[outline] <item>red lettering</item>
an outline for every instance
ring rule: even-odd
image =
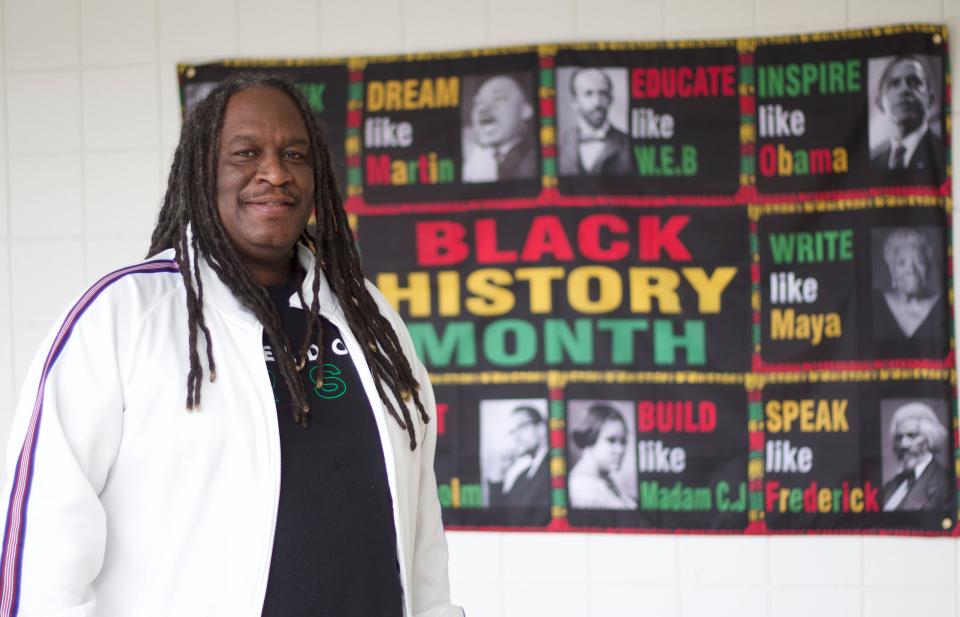
[[[735,73],[733,65],[724,65],[722,68],[722,79],[721,92],[722,96],[733,96],[736,94],[735,83]]]
[[[767,481],[765,488],[765,507],[766,511],[771,512],[773,511],[779,495],[780,483],[777,481]]]
[[[669,217],[664,225],[660,227],[660,217],[653,215],[639,216],[639,245],[638,258],[643,261],[654,261],[660,259],[661,249],[667,253],[672,260],[679,261],[691,261],[693,257],[678,237],[679,232],[686,226],[690,219],[689,215],[677,215]]]
[[[633,98],[645,98],[645,86],[644,82],[645,74],[644,69],[636,68],[631,71],[632,76],[631,81],[631,93]]]
[[[776,152],[774,146],[771,144],[765,144],[759,148],[759,165],[761,174],[765,176],[773,176],[776,172]]]
[[[445,416],[450,406],[446,403],[436,403],[437,417],[437,432],[439,436],[445,434]]]
[[[712,432],[716,428],[717,420],[716,405],[711,401],[701,401],[698,406],[698,410],[699,430],[702,432]]]
[[[517,261],[517,252],[513,250],[500,250],[497,245],[497,233],[496,220],[492,218],[478,219],[475,223],[476,261],[481,264],[508,263]]]
[[[422,184],[427,184],[431,182],[429,175],[428,160],[427,156],[425,154],[421,154],[418,158],[418,170],[419,182]]]
[[[637,428],[638,432],[652,432],[655,426],[654,415],[654,404],[650,401],[641,401],[638,403]]]
[[[709,96],[710,90],[707,81],[707,76],[703,67],[698,67],[698,69],[694,75],[693,96],[698,97],[704,97]]]
[[[678,71],[679,75],[678,93],[681,98],[689,98],[691,94],[690,84],[692,77],[692,71],[689,67],[683,66],[685,67],[680,67]]]
[[[817,512],[817,484],[814,480],[803,492],[803,508],[805,512]]]
[[[578,228],[578,243],[580,250],[584,257],[597,261],[616,261],[627,257],[629,250],[628,242],[623,240],[615,240],[610,242],[608,247],[601,246],[600,235],[602,229],[606,229],[615,234],[624,234],[628,232],[628,225],[623,219],[614,215],[594,214],[582,219]]]
[[[870,481],[866,481],[863,488],[865,501],[864,506],[864,511],[871,512],[880,512],[880,507],[877,500],[878,488],[872,486]]]
[[[366,158],[366,180],[368,185],[381,185],[390,183],[390,159],[388,155],[368,155]]]
[[[423,221],[416,224],[416,245],[418,265],[423,266],[452,265],[462,262],[469,255],[469,249],[464,240],[466,233],[465,228],[460,224],[450,221]]]
[[[644,68],[634,68],[631,73],[631,94],[634,99],[653,98],[676,98],[736,96],[736,82],[735,67],[731,65],[692,66]]]
[[[521,261],[527,262],[540,260],[546,254],[550,254],[559,261],[571,261],[574,257],[573,251],[566,233],[558,217],[554,216],[538,216],[533,219],[532,224],[520,256]]]

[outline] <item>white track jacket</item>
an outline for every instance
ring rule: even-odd
[[[0,617],[260,617],[272,551],[280,484],[278,416],[264,358],[261,325],[223,284],[204,258],[200,260],[206,323],[210,329],[217,371],[214,383],[204,376],[200,411],[185,410],[189,347],[184,285],[171,250],[103,277],[77,300],[47,338],[29,371],[12,425],[4,493],[7,505],[0,571]],[[410,414],[417,424],[418,447],[411,453],[408,436],[384,410],[364,356],[325,280],[320,282],[320,312],[340,330],[373,408],[381,440],[392,500],[405,615],[419,617],[458,617],[463,613],[449,602],[447,556],[433,469],[437,422],[422,423],[415,409]],[[421,387],[421,397],[430,416],[435,418],[435,403],[425,370],[399,317],[371,285],[369,289],[396,330]],[[313,254],[301,245],[297,253],[308,275],[302,289],[310,298]],[[202,335],[198,344],[202,365],[207,366]]]

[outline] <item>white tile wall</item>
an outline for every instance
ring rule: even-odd
[[[906,22],[936,22],[941,20],[943,16],[943,0],[913,0],[906,2],[899,0],[849,0],[849,19],[851,25]]]
[[[462,49],[485,46],[487,40],[486,7],[484,3],[467,0],[406,0],[404,20],[405,47],[411,51]]]
[[[847,7],[846,3],[833,0],[806,0],[802,3],[791,0],[767,0],[756,3],[755,15],[758,28],[778,28],[782,30],[811,28],[836,29],[846,21]]]
[[[660,37],[663,30],[663,9],[660,0],[575,0],[574,9],[574,28],[575,38],[585,40],[598,39],[630,40]],[[614,14],[617,19],[611,19]]]
[[[7,194],[8,190],[7,158],[0,155],[0,238],[5,239],[8,235],[8,212],[9,210]],[[0,302],[2,302],[2,297],[0,297]]]
[[[690,36],[694,33],[699,36],[726,36],[741,35],[746,32],[752,33],[754,21],[754,3],[750,0],[720,0],[711,5],[717,10],[707,10],[702,0],[672,0],[663,2],[665,38],[681,38]]]
[[[321,51],[319,39],[319,6],[315,0],[273,0],[269,3],[258,0],[238,0],[237,7],[238,31],[238,54],[243,56],[262,57],[293,56],[318,56]]]
[[[9,153],[69,152],[80,150],[81,144],[80,73],[76,70],[13,72],[6,75],[8,140],[7,145]]]
[[[770,614],[779,617],[808,617],[812,615],[819,617],[848,617],[861,615],[862,599],[861,589],[857,587],[813,586],[795,586],[797,587],[776,588],[772,589],[772,601]]]
[[[404,12],[401,0],[353,0],[346,2],[339,0],[320,0],[320,40],[323,55],[338,56],[357,54],[397,53],[403,49],[404,37]]]
[[[4,4],[5,14],[4,45],[6,52],[6,68],[12,70],[75,67],[79,60],[79,10],[80,0],[7,0]]]
[[[157,58],[157,35],[156,4],[154,0],[83,0],[80,18],[81,32],[81,61],[86,66],[96,66],[155,62]]]
[[[159,122],[158,85],[155,64],[134,67],[104,68],[84,70],[82,77],[83,140],[85,149],[92,150],[155,147],[159,145]]]
[[[115,152],[99,152],[88,154],[85,159],[86,171],[84,180],[85,226],[87,234],[99,236],[115,234],[124,235],[135,234],[142,235],[151,233],[161,202],[162,190],[158,170],[160,157],[156,148]]]
[[[100,279],[103,275],[126,265],[137,262],[145,258],[150,244],[150,233],[149,231],[117,238],[88,238],[85,243],[85,267],[83,275],[83,287],[88,286]]]
[[[679,574],[681,585],[752,585],[765,584],[768,579],[768,537],[718,536],[700,536],[690,535],[677,538],[679,549]]]
[[[158,29],[161,60],[180,61],[192,61],[228,57],[237,53],[237,4],[232,0],[158,0]],[[279,36],[279,32],[272,35]]]
[[[698,617],[708,615],[712,617],[769,617],[767,590],[764,586],[719,585],[683,586],[680,592],[681,616],[686,617]]]
[[[773,538],[770,543],[770,582],[777,586],[845,585],[858,587],[862,581],[862,541],[860,537],[852,536],[838,537],[793,536]],[[823,559],[824,554],[830,554],[832,559]]]
[[[514,0],[487,0],[487,7],[489,18],[489,35],[491,44],[498,45],[521,44],[572,40],[575,34],[573,0],[525,0],[521,2]]]
[[[905,21],[950,19],[960,32],[960,0],[504,0],[285,0],[264,4],[249,0],[3,0],[0,23],[0,265],[0,444],[5,440],[12,399],[38,346],[65,305],[86,284],[117,265],[143,258],[180,126],[175,63],[236,56],[351,55],[589,39],[651,39],[746,35]],[[472,617],[768,616],[945,616],[958,614],[960,557],[956,540],[864,537],[775,537],[486,533],[449,533],[452,593]],[[954,62],[955,84],[960,84],[960,62]]]
[[[12,155],[9,160],[10,180],[9,192],[10,198],[10,219],[11,235],[15,237],[45,238],[76,237],[83,233],[83,188],[82,155],[75,153],[63,154],[34,154]]]

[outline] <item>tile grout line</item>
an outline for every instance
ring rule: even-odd
[[[19,389],[14,368],[13,287],[11,194],[9,144],[9,85],[7,77],[7,59],[9,55],[4,48],[1,61],[3,72],[2,80],[3,94],[3,144],[4,164],[6,179],[4,188],[6,204],[5,218],[6,238],[6,244],[5,248],[8,292],[6,299],[10,334],[7,348],[2,351],[8,362],[8,376],[11,386],[10,400],[5,403],[10,405],[8,412],[9,417],[0,416],[0,422],[9,425],[11,421],[16,403],[16,394]],[[6,2],[0,3],[0,25],[4,34],[7,25]],[[0,471],[5,472],[5,463],[0,460]]]

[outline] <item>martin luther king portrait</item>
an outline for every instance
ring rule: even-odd
[[[463,98],[461,102],[462,142],[462,178],[464,183],[481,183],[507,180],[536,178],[539,173],[538,143],[536,132],[536,116],[533,104],[534,90],[532,75],[524,73],[502,73],[504,74],[466,76],[463,81]]]

